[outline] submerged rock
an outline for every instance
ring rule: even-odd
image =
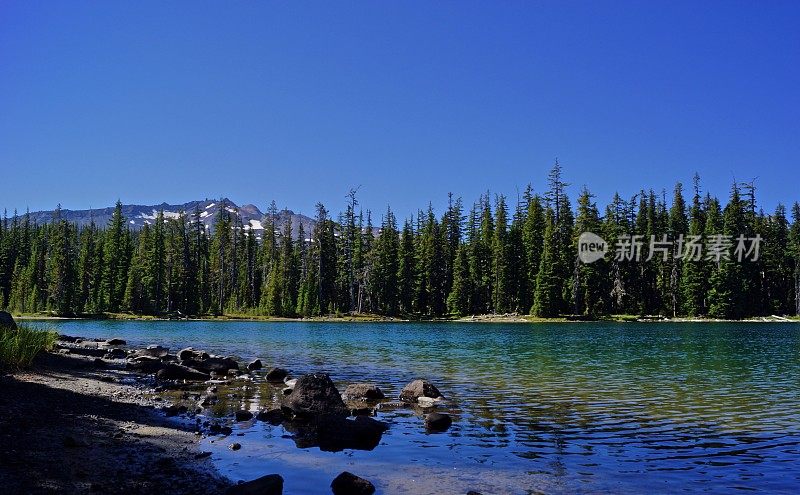
[[[369,481],[348,472],[343,472],[331,482],[331,488],[334,495],[372,495],[375,491],[374,485]]]
[[[117,338],[113,338],[105,341],[105,345],[114,346],[122,345],[126,345],[127,344],[125,340]]]
[[[230,450],[236,451],[241,449],[241,444],[237,443],[232,443],[229,447]]]
[[[225,426],[220,425],[216,423],[212,423],[214,424],[209,425],[209,433],[212,434],[230,435],[232,432],[232,428]]]
[[[356,383],[348,385],[343,394],[343,398],[346,400],[360,400],[377,401],[385,398],[384,394],[379,387],[374,384],[366,383]]]
[[[231,487],[226,491],[226,495],[282,495],[284,480],[279,474],[271,474],[246,482],[240,483]]]
[[[425,425],[428,430],[433,431],[444,431],[448,429],[452,424],[452,418],[448,414],[440,413],[431,413],[425,416]]]
[[[419,397],[439,398],[443,396],[433,384],[426,380],[420,379],[415,379],[404,387],[400,394],[400,399],[409,402],[417,402]]]
[[[327,374],[321,373],[303,375],[298,380],[293,391],[283,398],[282,408],[293,417],[310,418],[326,414],[331,414],[341,416],[347,416],[349,412],[333,382]]]

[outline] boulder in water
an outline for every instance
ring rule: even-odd
[[[343,472],[331,482],[331,488],[334,495],[371,495],[375,493],[375,488],[373,484],[367,480],[348,472]]]
[[[348,385],[343,394],[343,398],[346,400],[358,400],[377,401],[386,397],[379,387],[374,384],[366,383],[356,383]]]
[[[164,380],[184,380],[203,381],[207,380],[211,377],[207,374],[192,368],[178,364],[173,363],[165,364],[165,367],[156,373],[156,378]]]
[[[279,474],[271,474],[246,482],[235,485],[231,487],[226,491],[226,495],[282,495],[284,480]]]
[[[273,367],[268,371],[266,375],[266,379],[270,382],[276,383],[283,382],[288,375],[287,370],[277,367]]]
[[[349,412],[343,401],[339,392],[328,375],[323,373],[316,373],[302,376],[298,379],[292,392],[283,398],[282,408],[293,417],[310,418],[327,414],[342,416],[347,416]]]
[[[438,398],[443,396],[433,384],[426,380],[420,379],[415,379],[404,387],[400,394],[400,399],[405,401],[414,403],[418,402],[418,398],[421,397]]]

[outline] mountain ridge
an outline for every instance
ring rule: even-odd
[[[210,232],[213,228],[213,224],[220,210],[224,208],[231,213],[239,215],[245,230],[252,230],[256,232],[256,237],[260,239],[268,216],[253,204],[249,203],[239,206],[228,198],[190,201],[182,204],[169,204],[165,202],[155,205],[122,204],[122,212],[128,226],[135,230],[141,229],[146,223],[152,225],[159,211],[163,211],[165,219],[178,217],[182,211],[189,219],[197,211],[199,211],[200,220]],[[81,227],[93,223],[101,227],[107,225],[113,214],[115,206],[110,207],[75,210],[60,208],[60,217]],[[274,221],[276,231],[280,231],[287,217],[291,218],[293,234],[297,235],[301,224],[307,235],[312,230],[316,222],[309,217],[285,208],[276,212]],[[41,225],[52,221],[56,210],[40,210],[21,214],[17,213],[16,218],[22,219],[27,214],[32,222]]]

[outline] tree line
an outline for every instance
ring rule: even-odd
[[[280,226],[274,201],[267,214],[260,241],[252,229],[245,229],[239,216],[221,207],[210,231],[203,225],[199,209],[166,219],[161,211],[152,225],[130,230],[118,201],[109,225],[78,226],[61,218],[59,207],[48,224],[34,224],[27,215],[4,217],[0,226],[0,308],[23,313],[50,312],[60,315],[94,315],[123,312],[145,315],[206,315],[239,314],[291,317],[361,313],[422,318],[484,314],[521,313],[545,317],[567,315],[590,318],[619,314],[739,318],[751,316],[800,314],[800,204],[793,203],[790,222],[783,204],[769,215],[757,207],[753,183],[734,183],[724,207],[718,198],[702,193],[697,175],[687,198],[682,183],[676,185],[668,203],[665,192],[641,191],[626,200],[616,193],[602,213],[586,186],[579,192],[574,209],[557,161],[548,177],[546,192],[538,195],[529,185],[515,204],[509,205],[506,196],[484,194],[466,211],[461,199],[450,195],[446,211],[439,217],[430,206],[400,224],[389,207],[375,229],[370,211],[362,211],[353,190],[343,211],[335,220],[322,204],[317,204],[313,232],[294,231],[288,214]],[[637,261],[618,259],[611,253],[591,264],[578,261],[577,236],[590,230],[610,242],[631,232],[649,239],[685,235],[707,240],[716,235],[760,237],[762,241],[758,260],[740,262],[732,257],[688,259],[680,256],[678,244],[663,255]]]

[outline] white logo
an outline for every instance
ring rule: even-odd
[[[584,263],[592,263],[604,257],[607,251],[607,243],[599,236],[591,232],[583,232],[578,239],[578,255],[580,260]]]

